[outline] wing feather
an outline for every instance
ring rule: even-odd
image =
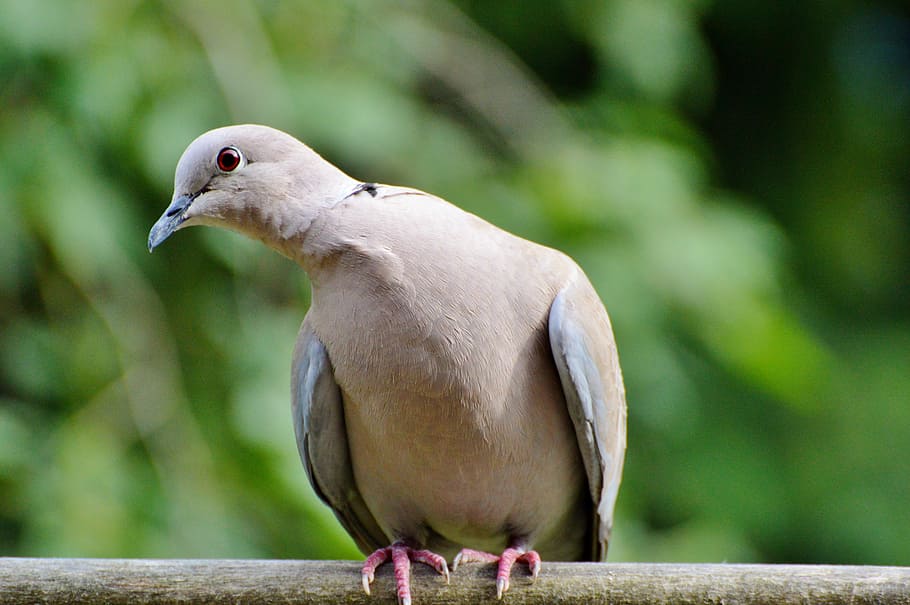
[[[325,347],[305,319],[299,333],[292,368],[292,411],[298,450],[310,482],[319,497],[330,506],[338,519],[363,552],[369,553],[388,544],[388,540],[365,503],[353,477],[345,423],[342,393],[335,380],[330,359]]]
[[[551,347],[562,385],[569,413],[574,424],[595,508],[593,556],[597,560],[605,559],[611,532],[614,507],[620,483],[626,443],[626,401],[615,341],[609,319],[604,307],[587,278],[579,270],[568,284],[557,294],[550,309],[548,326]]]

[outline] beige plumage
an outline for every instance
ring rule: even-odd
[[[605,557],[625,449],[625,400],[616,349],[606,311],[583,272],[564,254],[516,237],[436,197],[408,188],[366,184],[352,179],[288,134],[262,126],[244,125],[212,130],[192,142],[178,163],[173,203],[149,233],[150,250],[183,226],[204,224],[229,228],[256,238],[297,262],[309,275],[313,288],[312,305],[301,327],[292,368],[293,415],[300,453],[312,484],[365,553],[397,543],[396,549],[449,574],[442,559],[414,554],[420,548],[450,558],[463,548],[499,552],[512,548],[499,566],[498,593],[508,588],[510,557],[528,561],[535,576],[539,565],[530,550],[552,560],[599,560]],[[376,565],[395,552],[383,550],[364,566],[365,589]],[[410,602],[406,578],[398,599]],[[469,550],[463,560],[477,560]]]

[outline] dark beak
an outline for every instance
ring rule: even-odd
[[[183,194],[174,198],[172,202],[165,212],[152,227],[149,234],[148,247],[150,252],[168,238],[185,221],[185,212],[199,194]]]

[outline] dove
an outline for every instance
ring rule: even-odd
[[[566,254],[515,236],[442,199],[412,188],[363,182],[349,176],[292,136],[265,125],[235,125],[208,131],[191,142],[177,163],[172,202],[148,234],[150,252],[181,228],[200,225],[228,228],[260,241],[299,265],[310,279],[313,299],[299,330],[291,368],[292,415],[299,454],[311,485],[366,556],[360,578],[367,594],[378,566],[392,563],[399,603],[411,604],[410,563],[429,564],[449,581],[449,567],[472,562],[496,562],[496,594],[501,599],[516,561],[527,565],[533,581],[544,561],[597,561],[605,559],[626,448],[626,401],[616,345],[606,309],[582,269]]]

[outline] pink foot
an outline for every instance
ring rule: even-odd
[[[516,561],[526,562],[529,566],[533,582],[537,579],[541,566],[541,559],[538,553],[533,550],[528,551],[521,547],[509,547],[499,556],[484,552],[470,549],[462,549],[456,556],[453,562],[453,572],[457,569],[459,564],[467,562],[498,563],[498,567],[496,584],[497,590],[497,599],[501,599],[504,592],[508,590],[511,570]]]
[[[449,583],[449,574],[448,567],[444,558],[428,550],[415,550],[400,542],[396,542],[388,547],[379,549],[367,557],[362,568],[362,587],[368,596],[370,592],[370,585],[374,579],[376,569],[385,562],[391,558],[393,564],[396,581],[398,601],[400,605],[411,605],[410,582],[410,561],[427,564],[444,576],[447,584]]]

